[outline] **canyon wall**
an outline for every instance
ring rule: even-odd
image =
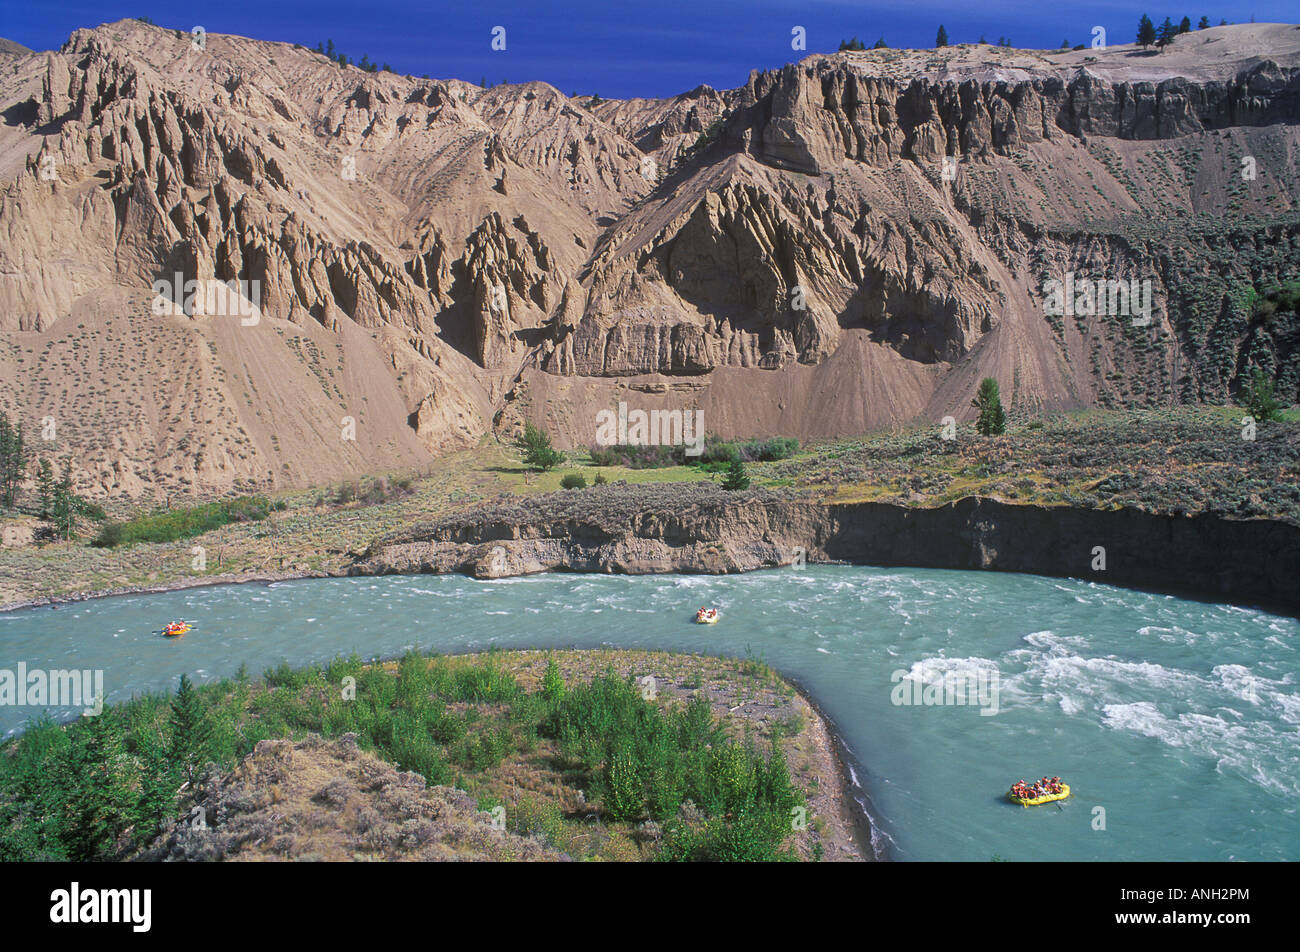
[[[1300,611],[1300,526],[1288,521],[1233,519],[1204,514],[1181,518],[1126,509],[1100,510],[1013,504],[973,496],[931,509],[873,502],[836,504],[774,494],[730,494],[707,488],[646,487],[600,487],[493,506],[411,528],[376,542],[350,569],[351,574],[459,572],[489,578],[556,570],[624,574],[675,572],[720,574],[791,565],[800,559],[871,565],[1018,572],[1073,578]]]

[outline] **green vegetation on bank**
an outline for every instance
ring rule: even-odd
[[[1267,422],[1243,405],[1032,413],[1018,405],[1010,389],[1005,434],[983,437],[970,422],[946,428],[940,420],[921,421],[860,436],[808,441],[785,459],[744,461],[745,472],[755,490],[786,489],[833,502],[883,502],[912,506],[939,506],[966,496],[988,496],[1015,502],[1094,508],[1129,508],[1179,515],[1207,512],[1243,517],[1300,519],[1300,407],[1284,406]],[[388,476],[389,492],[375,490],[376,477],[357,481],[357,491],[313,488],[281,491],[274,496],[276,511],[262,521],[231,522],[200,538],[213,556],[201,571],[194,570],[189,540],[96,548],[83,542],[48,544],[52,532],[35,521],[38,487],[24,492],[31,517],[15,520],[32,528],[35,543],[0,549],[0,599],[7,603],[71,593],[158,586],[203,576],[341,573],[377,539],[475,507],[559,491],[564,476],[578,474],[590,485],[679,485],[681,506],[692,505],[695,484],[721,485],[730,461],[642,468],[617,465],[595,467],[584,451],[569,453],[565,466],[540,471],[525,465],[512,445],[485,440],[481,446],[437,458],[404,489],[405,477]],[[110,501],[114,518],[124,521],[134,515],[125,500]],[[571,489],[574,504],[596,505],[590,490]],[[1274,399],[1288,405],[1295,398],[1285,390]],[[1253,435],[1243,421],[1248,415],[1256,420]]]
[[[232,499],[164,510],[122,521],[106,523],[91,544],[97,547],[113,547],[143,542],[170,542],[192,537],[234,522],[261,521],[271,512],[286,507],[283,501],[272,501],[263,495],[237,497]]]
[[[790,458],[798,452],[800,443],[797,439],[782,437],[728,441],[714,434],[707,434],[699,456],[688,455],[686,445],[631,445],[623,444],[590,447],[589,454],[594,465],[603,467],[620,466],[631,469],[644,469],[686,465],[700,467],[711,473],[727,469],[735,459],[743,462],[774,461]]]
[[[363,479],[345,480],[336,487],[328,487],[315,496],[315,506],[359,504],[363,506],[376,505],[402,498],[414,492],[413,486],[414,480],[408,476],[376,476]]]
[[[71,456],[65,456],[61,462],[61,476],[56,480],[53,464],[46,458],[38,458],[32,478],[36,486],[37,505],[36,516],[53,524],[53,536],[67,540],[74,539],[79,516],[102,522],[107,516],[101,507],[77,495],[73,489]],[[4,410],[0,410],[0,510],[17,511],[24,483],[28,478],[28,465],[32,460],[21,419],[15,427]]]
[[[1127,508],[1178,515],[1206,512],[1241,517],[1300,519],[1300,427],[1285,410],[1275,421],[1245,427],[1246,409],[1197,407],[1115,412],[1094,410],[1034,420],[1013,414],[1003,435],[983,437],[969,424],[958,425],[953,439],[943,440],[941,426],[924,426],[858,439],[833,440],[815,445],[797,459],[772,466],[765,475],[790,487],[830,491],[836,501],[886,501],[915,505],[939,505],[973,494],[1020,502],[1094,509]]]
[[[150,842],[189,806],[189,798],[209,763],[228,771],[263,739],[356,733],[360,746],[432,783],[487,790],[489,778],[527,757],[555,771],[558,781],[584,792],[582,816],[566,816],[554,801],[510,809],[508,822],[517,832],[545,834],[558,847],[575,852],[595,813],[603,824],[629,830],[653,821],[657,843],[647,858],[671,860],[762,860],[794,858],[789,841],[806,794],[791,782],[777,729],[770,741],[729,739],[705,695],[695,690],[690,700],[647,697],[631,676],[619,677],[611,667],[581,683],[567,684],[552,655],[536,689],[530,690],[493,654],[464,660],[409,653],[394,665],[367,665],[355,656],[296,671],[285,665],[266,672],[264,685],[253,685],[245,675],[196,689],[185,677],[174,697],[144,696],[66,726],[39,718],[19,737],[0,746],[0,861],[125,859]],[[766,666],[716,660],[763,684],[775,680]]]

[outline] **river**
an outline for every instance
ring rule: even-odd
[[[730,576],[618,576],[551,574],[484,582],[457,576],[386,576],[221,586],[108,598],[0,613],[0,669],[102,669],[108,702],[173,687],[183,671],[200,683],[234,674],[242,662],[254,676],[284,660],[297,667],[355,651],[367,658],[392,657],[411,647],[449,653],[504,647],[619,647],[759,657],[802,686],[831,720],[847,748],[861,806],[871,814],[882,853],[899,860],[1300,860],[1300,688],[1296,620],[1255,610],[1068,580],[1004,573],[811,565]],[[1011,780],[1058,774],[1073,788],[1065,803],[1020,810],[1002,797]],[[34,713],[32,707],[0,706],[0,733],[13,734]],[[196,631],[175,640],[156,635],[163,622],[181,617],[199,622]],[[713,627],[690,623],[700,605],[719,607],[722,621]],[[979,685],[986,694],[943,692],[944,676],[949,688]]]

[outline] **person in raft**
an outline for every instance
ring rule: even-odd
[[[1014,784],[1011,791],[1014,796],[1020,799],[1035,799],[1050,794],[1058,794],[1062,792],[1060,777],[1054,777],[1050,779],[1043,777],[1040,781],[1036,781],[1031,785],[1026,783],[1023,779]]]

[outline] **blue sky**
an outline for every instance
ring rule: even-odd
[[[1093,25],[1105,26],[1111,43],[1131,42],[1143,11],[1154,19],[1209,16],[1212,22],[1295,22],[1295,2],[1231,2],[1181,9],[1137,2],[1012,0],[989,5],[925,0],[886,3],[750,0],[568,0],[564,2],[501,0],[398,2],[394,0],[287,0],[188,0],[184,3],[132,0],[123,3],[34,0],[0,0],[0,35],[38,50],[59,47],[73,29],[145,14],[160,25],[187,30],[198,24],[213,33],[232,33],[310,46],[329,38],[355,61],[364,54],[403,73],[489,82],[544,80],[567,92],[615,97],[672,95],[705,83],[721,89],[743,84],[752,68],[771,68],[807,55],[791,49],[791,29],[799,25],[807,30],[807,52],[834,51],[841,40],[856,35],[869,45],[881,36],[893,47],[931,47],[941,22],[953,43],[1008,36],[1016,46],[1056,48],[1066,38],[1073,44],[1089,41]],[[506,27],[506,51],[491,51],[491,30],[498,25]]]

